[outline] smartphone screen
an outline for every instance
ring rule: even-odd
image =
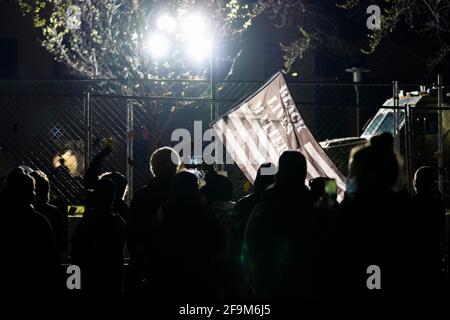
[[[325,192],[328,196],[333,197],[335,197],[337,193],[337,187],[336,180],[334,179],[327,179],[325,182]]]
[[[75,205],[68,205],[67,208],[67,212],[68,216],[76,216],[80,217],[84,215],[85,210],[85,206]]]

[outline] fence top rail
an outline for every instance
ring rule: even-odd
[[[73,93],[1,93],[0,91],[0,97],[18,97],[22,98],[41,97],[60,97],[64,98],[77,97],[82,97],[85,96],[81,93],[75,94],[77,93],[71,94]]]
[[[92,94],[91,96],[93,99],[98,98],[115,99],[138,100],[165,100],[191,102],[206,102],[210,103],[211,101],[218,102],[228,102],[233,103],[236,105],[246,101],[246,99],[233,99],[219,98],[213,99],[205,97],[206,98],[200,97],[181,97],[159,96],[143,96],[121,95],[112,95]],[[371,105],[338,104],[332,104],[313,102],[307,102],[297,100],[293,101],[299,106],[331,107],[348,108],[371,108],[394,109],[405,110],[407,106],[401,106],[397,107],[393,106],[385,106],[377,104]],[[431,108],[426,107],[425,109],[439,109],[437,108]],[[445,110],[450,108],[443,108],[440,110]]]
[[[113,82],[126,84],[151,83],[196,83],[200,84],[202,83],[207,84],[211,83],[211,79],[125,79],[118,78],[114,79],[24,79],[14,80],[0,79],[0,85],[11,84],[21,84],[44,83],[90,83]],[[392,86],[394,81],[388,82],[361,82],[357,83],[346,81],[297,81],[295,82],[288,82],[288,85],[293,86],[312,85],[335,86]],[[215,84],[254,84],[256,85],[265,83],[265,81],[249,80],[244,80],[240,81],[236,80],[215,80]],[[424,82],[408,83],[398,82],[399,86],[425,86],[429,87],[437,84],[435,83]],[[442,86],[446,87],[450,87],[450,83]]]
[[[78,83],[103,82],[120,82],[125,84],[127,83],[150,82],[177,82],[184,83],[182,82],[203,83],[210,83],[212,80],[204,79],[123,79],[117,78],[115,79],[21,79],[13,80],[1,79],[0,84],[11,83],[16,83],[20,84],[29,83],[73,83],[80,82]]]
[[[92,100],[100,98],[105,99],[115,99],[138,100],[162,100],[186,102],[209,102],[213,101],[217,103],[224,102],[228,102],[238,104],[245,101],[245,99],[232,99],[220,98],[212,99],[208,97],[190,97],[168,96],[149,96],[143,95],[141,96],[125,95],[92,94],[91,95]],[[369,105],[339,104],[332,104],[316,102],[308,102],[296,100],[295,103],[300,106],[332,107],[341,108],[371,108],[394,109],[405,110],[406,106],[401,106],[397,107],[393,106],[385,106],[377,104]],[[0,97],[31,98],[35,97],[42,98],[46,97],[69,98],[83,98],[84,94],[66,94],[26,93],[0,93]],[[421,109],[426,110],[443,110],[445,111],[450,110],[450,107],[441,107],[443,108],[429,106],[425,107],[414,107],[412,108],[419,110]]]

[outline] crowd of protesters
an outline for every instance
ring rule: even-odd
[[[233,203],[233,185],[230,179],[210,169],[204,177],[205,184],[200,186],[200,172],[183,168],[178,154],[169,147],[159,148],[150,157],[150,170],[153,178],[133,195],[130,206],[123,200],[127,190],[127,179],[118,172],[102,172],[102,161],[113,149],[106,148],[94,158],[84,178],[86,190],[86,212],[69,240],[71,263],[80,266],[82,294],[121,295],[173,300],[197,300],[246,299],[250,300],[359,298],[364,297],[433,296],[447,293],[448,260],[444,264],[444,232],[446,220],[444,203],[434,187],[433,170],[429,167],[419,167],[414,177],[414,196],[406,192],[401,158],[394,152],[392,135],[384,134],[372,138],[368,144],[355,148],[350,155],[347,188],[343,201],[338,205],[335,195],[325,190],[327,178],[319,178],[306,183],[307,162],[300,151],[286,151],[281,154],[276,175],[265,175],[259,170],[251,194]],[[1,252],[6,261],[2,263],[1,290],[10,294],[31,295],[67,293],[65,270],[61,269],[60,252],[67,248],[67,214],[50,203],[50,183],[45,173],[20,166],[11,171],[0,193]],[[368,288],[369,266],[376,266],[380,271],[378,288]],[[129,264],[124,264],[124,252],[129,252]],[[267,162],[262,168],[272,166]]]

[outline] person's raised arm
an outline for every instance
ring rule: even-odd
[[[101,173],[102,164],[104,159],[113,151],[112,147],[108,145],[105,145],[103,149],[94,157],[90,165],[86,171],[85,173],[84,180],[85,188],[88,190],[94,189],[95,184],[97,181],[98,177]]]

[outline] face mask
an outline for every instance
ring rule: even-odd
[[[346,193],[351,197],[353,197],[356,192],[357,188],[357,186],[356,182],[354,178],[352,178],[347,181],[347,186]]]

